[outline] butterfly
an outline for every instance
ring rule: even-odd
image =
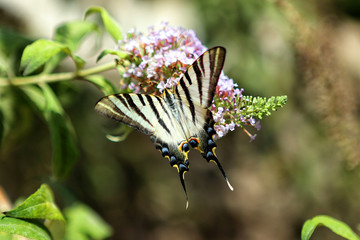
[[[95,109],[102,114],[127,125],[149,136],[157,149],[161,152],[163,157],[167,158],[172,166],[177,168],[181,183],[186,195],[186,209],[188,206],[188,198],[184,180],[184,175],[189,169],[188,153],[191,147],[197,149],[208,162],[214,162],[218,167],[231,190],[233,189],[215,153],[216,145],[213,138],[215,134],[213,117],[209,108],[212,103],[218,81],[223,68],[226,52],[225,48],[219,46],[210,49],[205,52],[192,63],[180,79],[178,83],[172,90],[165,88],[161,96],[142,94],[128,93],[111,95],[104,97],[97,102]]]

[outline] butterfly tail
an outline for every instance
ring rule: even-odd
[[[225,180],[230,190],[233,191],[234,189],[230,183],[222,166],[217,158],[215,154],[214,149],[205,149],[204,153],[202,153],[203,157],[209,162],[213,162],[217,165]]]
[[[210,122],[204,126],[204,131],[200,136],[200,143],[198,147],[197,148],[201,153],[203,157],[208,161],[206,162],[213,162],[217,165],[225,180],[230,190],[232,191],[234,190],[227,177],[225,171],[224,171],[222,166],[217,158],[215,153],[216,145],[213,139],[213,137],[216,133],[213,127],[213,125],[214,125],[212,121],[208,121]]]
[[[158,142],[156,138],[154,137],[151,138],[155,145],[156,149],[158,149],[162,154],[162,156],[168,159],[171,166],[176,168],[178,170],[180,181],[185,193],[186,199],[186,210],[188,207],[188,198],[184,177],[185,177],[185,173],[189,171],[189,163],[187,155],[189,150],[187,145],[183,144],[179,145],[182,147],[178,148],[177,146],[169,145],[165,143]]]
[[[181,183],[185,193],[186,199],[186,209],[187,209],[189,204],[187,192],[184,179],[185,173],[189,170],[188,167],[184,167],[186,166],[182,164],[181,163],[179,167],[178,165],[178,171]]]

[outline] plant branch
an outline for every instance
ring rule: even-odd
[[[81,70],[74,72],[57,73],[47,74],[42,74],[30,76],[20,77],[7,78],[3,77],[0,78],[0,87],[8,86],[11,85],[18,86],[30,84],[34,84],[44,82],[48,83],[52,82],[72,80],[78,78],[83,78],[87,76],[106,71],[116,68],[116,63],[114,62],[109,63],[97,66],[87,69]]]

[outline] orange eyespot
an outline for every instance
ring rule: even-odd
[[[188,142],[185,141],[183,142],[179,145],[180,152],[181,151],[186,153],[189,152],[190,149],[189,146]]]
[[[190,145],[194,148],[198,147],[199,143],[199,139],[197,138],[191,137],[189,140]]]

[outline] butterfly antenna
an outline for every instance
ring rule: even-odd
[[[188,169],[185,165],[181,164],[180,163],[179,170],[179,174],[180,180],[186,196],[186,209],[188,209],[188,206],[189,204],[187,192],[184,179],[185,174],[188,170]]]

